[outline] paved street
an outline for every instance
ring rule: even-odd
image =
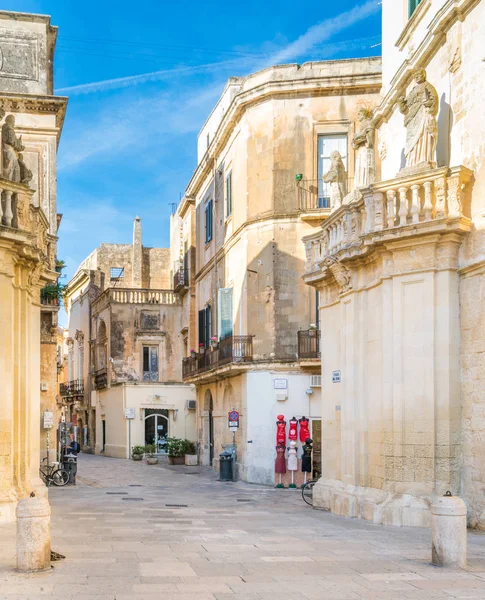
[[[469,534],[469,570],[456,573],[430,566],[430,534],[428,530],[388,528],[336,517],[307,507],[298,492],[276,490],[247,485],[217,482],[215,475],[199,468],[155,466],[109,458],[81,455],[79,484],[75,487],[51,489],[53,549],[67,556],[65,560],[55,563],[51,572],[25,576],[14,572],[14,527],[0,526],[0,600],[27,600],[48,597],[57,600],[271,600],[320,600],[485,598],[485,535],[478,533]]]

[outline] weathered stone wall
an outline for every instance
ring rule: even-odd
[[[173,284],[170,280],[170,248],[143,248],[143,280],[142,287],[153,289],[172,289]]]

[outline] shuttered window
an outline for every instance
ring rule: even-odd
[[[421,2],[423,0],[409,0],[409,17],[411,17],[418,6]]]
[[[226,191],[225,189],[226,197],[226,218],[232,215],[232,171],[230,171],[226,176],[226,186],[225,184]]]
[[[205,209],[205,243],[211,242],[213,233],[213,201],[209,200]]]
[[[211,308],[212,307],[208,306],[204,309],[200,310],[198,314],[199,316],[198,320],[199,328],[199,347],[201,343],[205,347],[209,347],[212,327],[211,316]]]
[[[221,288],[218,293],[219,297],[218,328],[220,339],[225,339],[233,334],[232,300],[232,288]]]

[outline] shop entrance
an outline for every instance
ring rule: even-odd
[[[169,414],[168,410],[162,409],[145,409],[145,445],[156,445],[156,453],[165,453],[165,448],[169,434]]]
[[[311,424],[313,445],[312,466],[313,474],[312,472],[313,479],[318,479],[321,475],[322,471],[321,454],[322,444],[321,423],[321,419],[312,419]]]

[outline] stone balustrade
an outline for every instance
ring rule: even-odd
[[[180,301],[179,295],[171,290],[153,290],[141,288],[108,288],[93,302],[92,307],[93,314],[97,314],[102,310],[110,303],[133,304],[173,305],[178,305]]]
[[[460,226],[469,223],[470,208],[467,204],[466,187],[472,177],[472,172],[464,167],[448,168],[444,167],[377,183],[356,193],[350,194],[346,199],[350,199],[337,209],[323,222],[320,231],[304,238],[306,250],[306,276],[321,270],[322,263],[335,266],[337,260],[363,255],[369,252],[373,245],[386,240],[424,234],[432,228],[438,231],[443,228],[448,229],[454,225]]]

